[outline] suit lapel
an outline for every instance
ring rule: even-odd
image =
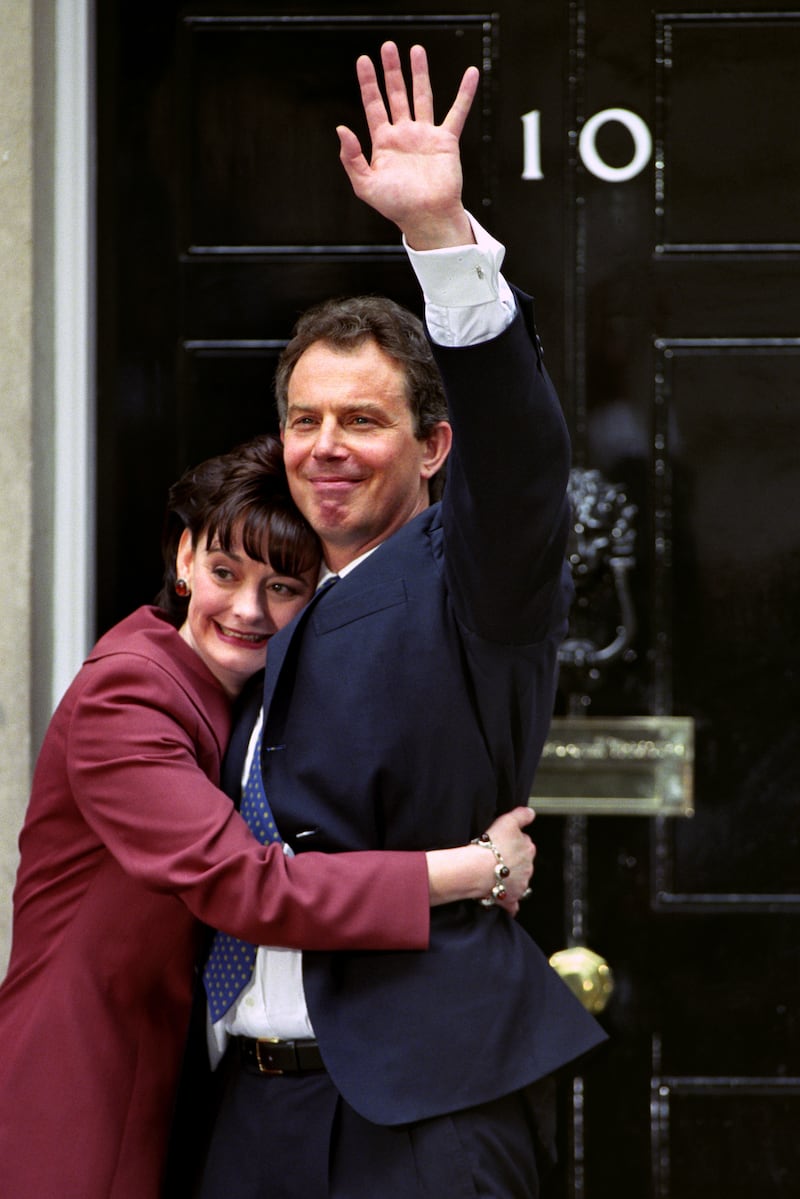
[[[440,504],[429,507],[395,533],[351,573],[337,582],[336,593],[330,602],[338,606],[355,604],[366,589],[396,580],[408,571],[416,573],[420,543],[428,540],[432,527],[439,524]],[[269,714],[279,681],[290,655],[290,647],[297,649],[299,636],[316,608],[336,580],[332,579],[321,587],[303,611],[284,629],[273,637],[269,645],[264,685],[264,712]]]
[[[297,649],[301,632],[318,604],[322,601],[337,579],[333,577],[320,587],[303,611],[287,626],[272,638],[269,644],[263,691],[263,702],[265,729],[271,713],[271,706],[279,680],[288,662],[294,658],[294,654],[289,655],[292,648]]]

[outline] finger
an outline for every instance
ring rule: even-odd
[[[411,47],[410,53],[413,103],[415,120],[434,124],[434,118],[433,97],[428,66],[427,55],[423,46],[417,45]]]
[[[456,138],[460,137],[477,91],[480,75],[477,67],[468,67],[464,74],[457,95],[453,104],[442,123],[442,127],[452,133]]]
[[[360,55],[356,63],[356,72],[361,94],[362,104],[370,135],[373,142],[377,131],[380,127],[388,122],[388,116],[381,92],[373,62],[367,55]]]
[[[384,74],[384,83],[391,119],[393,123],[410,118],[410,109],[406,85],[403,75],[399,52],[395,43],[386,41],[381,48],[381,57]]]
[[[535,813],[530,807],[524,806],[520,806],[512,810],[512,814],[515,816],[519,828],[523,828],[530,824],[535,819]]]

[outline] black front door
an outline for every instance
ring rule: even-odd
[[[795,121],[800,14],[786,4],[732,1],[712,12],[674,4],[664,13],[630,0],[501,1],[489,12],[472,3],[409,4],[376,15],[368,5],[178,4],[165,0],[98,6],[99,272],[98,629],[106,626],[157,590],[160,518],[166,486],[184,466],[274,424],[269,391],[274,360],[298,311],[330,293],[378,290],[418,308],[416,293],[392,230],[352,201],[338,162],[335,123],[360,123],[352,63],[387,37],[427,44],[439,95],[452,95],[464,64],[483,65],[484,87],[465,136],[468,206],[508,245],[507,274],[535,295],[546,355],[571,424],[577,467],[600,471],[636,508],[630,591],[637,631],[628,649],[589,680],[567,672],[559,710],[578,707],[588,717],[681,715],[695,722],[694,817],[539,815],[537,889],[523,917],[548,952],[581,941],[607,959],[616,988],[601,1018],[612,1036],[608,1050],[562,1089],[562,1161],[550,1193],[592,1199],[702,1199],[794,1196],[800,1185],[800,1020],[797,715],[800,576],[799,488],[800,236]]]
[[[574,132],[564,176],[569,216],[568,328],[573,338],[563,370],[579,462],[621,484],[638,509],[637,565],[630,580],[638,630],[632,649],[585,686],[591,714],[681,714],[695,720],[694,818],[607,818],[564,820],[562,874],[568,937],[584,941],[608,959],[617,988],[603,1018],[613,1038],[610,1053],[573,1086],[572,1174],[566,1193],[692,1199],[704,1196],[790,1196],[800,1187],[800,1150],[791,1131],[800,1113],[798,922],[798,601],[800,597],[799,406],[798,161],[793,130],[800,14],[780,5],[733,4],[717,12],[651,11],[616,2],[572,6],[566,87]],[[650,134],[652,155],[637,174]]]

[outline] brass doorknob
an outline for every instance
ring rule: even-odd
[[[604,958],[582,945],[557,951],[549,959],[551,965],[588,1011],[596,1015],[604,1010],[614,989],[614,982],[611,969]]]

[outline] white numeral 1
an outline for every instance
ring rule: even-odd
[[[523,131],[524,161],[522,179],[538,180],[544,178],[541,167],[540,124],[540,110],[534,110],[522,115]]]

